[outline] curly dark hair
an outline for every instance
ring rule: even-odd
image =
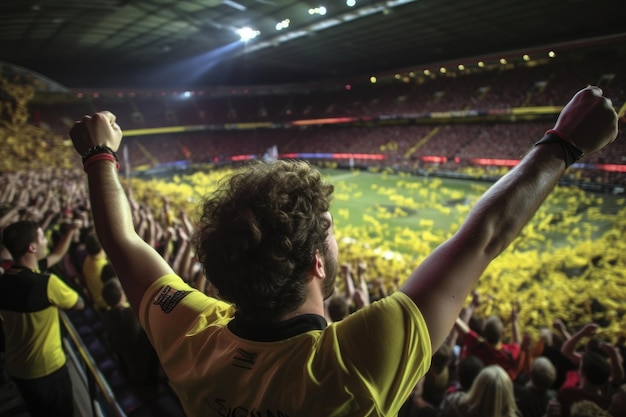
[[[221,298],[234,304],[239,314],[252,321],[269,323],[278,321],[281,316],[299,307],[307,297],[306,273],[313,266],[316,250],[324,257],[328,256],[327,238],[331,222],[324,214],[328,212],[334,187],[323,180],[319,171],[308,163],[299,161],[279,161],[271,163],[254,162],[221,182],[216,192],[204,201],[200,220],[193,240],[198,258],[202,262],[207,279],[215,286]]]

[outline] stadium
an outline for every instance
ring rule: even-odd
[[[98,1],[88,4],[4,2],[0,9],[0,139],[4,152],[0,172],[6,185],[1,193],[2,214],[32,219],[49,218],[49,240],[56,241],[67,223],[78,220],[86,231],[90,226],[84,174],[67,132],[81,116],[106,109],[114,113],[125,134],[118,156],[120,177],[136,211],[136,226],[186,281],[211,295],[212,288],[202,280],[185,233],[198,218],[198,206],[225,176],[253,161],[305,160],[319,167],[336,189],[331,207],[341,264],[368,265],[365,285],[372,301],[395,291],[428,254],[454,234],[475,202],[496,181],[517,164],[554,121],[574,93],[588,85],[600,86],[620,116],[618,137],[612,145],[571,165],[555,190],[507,250],[492,262],[474,289],[484,298],[475,315],[498,315],[509,325],[513,311],[519,308],[519,327],[535,342],[560,319],[574,333],[590,322],[599,324],[597,335],[622,351],[626,348],[626,269],[625,248],[626,154],[626,35],[616,1],[580,2],[544,1],[537,5],[472,0],[461,6],[433,0],[344,1],[323,5],[291,0]],[[84,415],[182,415],[165,382],[156,396],[139,395],[110,363],[96,308],[90,314],[63,315],[68,350],[75,352],[78,372],[90,383],[76,408]],[[53,270],[75,285],[83,285],[70,259]],[[7,417],[23,410],[14,392],[7,392]],[[245,40],[240,30],[246,25],[254,37]],[[550,24],[556,12],[561,16],[558,25]]]

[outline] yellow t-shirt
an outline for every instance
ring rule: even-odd
[[[105,256],[99,257],[87,256],[83,262],[82,271],[83,276],[87,285],[87,288],[95,306],[101,310],[105,310],[109,307],[104,300],[102,295],[103,283],[101,279],[101,274],[104,267],[108,262],[108,260]]]
[[[359,416],[394,416],[431,364],[432,349],[426,325],[417,307],[404,293],[397,292],[321,330],[309,330],[283,340],[262,342],[237,337],[227,326],[235,312],[232,306],[207,296],[187,285],[176,275],[167,275],[156,281],[144,295],[140,309],[140,321],[158,354],[168,377],[188,416],[262,415],[310,417]]]
[[[0,292],[11,294],[11,299],[0,299],[0,310],[6,341],[6,369],[9,374],[20,379],[31,379],[46,376],[61,368],[66,363],[66,357],[62,348],[58,308],[68,309],[73,307],[78,300],[78,294],[53,273],[49,276],[35,273],[26,269],[12,269],[0,278]]]

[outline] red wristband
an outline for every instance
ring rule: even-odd
[[[116,166],[116,170],[119,170],[119,161],[118,163],[114,156],[108,153],[98,153],[100,154],[95,154],[91,156],[84,162],[83,167],[84,171],[87,172],[87,169],[96,162],[105,160],[109,161],[114,162]]]
[[[577,149],[579,149],[570,138],[569,138],[564,135],[559,131],[555,129],[548,129],[543,135],[554,134],[557,136],[561,139],[569,143],[569,144],[573,146]]]
[[[546,143],[558,143],[563,150],[566,167],[570,166],[574,163],[581,159],[584,154],[572,141],[567,138],[564,138],[557,130],[551,129],[547,131],[542,139],[535,143],[535,146]]]

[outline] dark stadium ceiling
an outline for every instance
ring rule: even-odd
[[[352,8],[343,0],[60,0],[0,0],[0,60],[33,70],[68,87],[172,87],[277,84],[339,80],[441,64],[469,63],[470,58],[514,52],[520,55],[526,51],[540,53],[553,46],[571,50],[573,44],[602,49],[605,45],[626,50],[625,0],[356,0]],[[260,36],[243,44],[234,30],[245,26],[258,30]],[[308,9],[326,7],[326,15],[310,15]],[[288,28],[278,31],[275,25],[285,19],[291,20]]]

